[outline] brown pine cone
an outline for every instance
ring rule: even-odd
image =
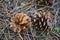
[[[51,29],[52,27],[53,15],[49,12],[51,11],[45,11],[47,12],[41,11],[37,13],[38,17],[38,21],[36,18],[36,23],[33,25],[37,25],[35,26],[37,31],[38,30],[41,31],[39,30],[46,31],[47,31]]]
[[[11,19],[10,27],[12,27],[14,32],[20,32],[22,30],[26,30],[30,28],[31,26],[31,18],[26,14],[22,13],[18,13],[13,17]]]

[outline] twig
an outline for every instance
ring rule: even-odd
[[[31,9],[34,5],[30,5],[29,8],[25,9],[27,10]]]
[[[35,40],[34,36],[36,35],[33,31],[32,33],[33,29],[31,27],[30,30],[33,37],[33,40]]]
[[[31,3],[27,3],[26,5],[22,6],[15,7],[14,9],[9,12],[14,12],[14,10],[21,8],[28,7],[26,6],[31,5]]]
[[[18,34],[21,39],[22,40],[24,39],[22,37],[19,32]]]
[[[52,31],[50,31],[50,34],[53,34],[59,38],[60,38],[60,35]]]

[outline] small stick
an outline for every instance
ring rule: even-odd
[[[22,40],[24,39],[22,37],[19,32],[18,34],[21,39]]]
[[[60,35],[52,31],[50,31],[50,32],[59,38],[60,38]]]

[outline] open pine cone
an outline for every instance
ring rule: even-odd
[[[32,19],[33,27],[37,29],[35,30],[42,31],[48,31],[52,29],[52,27],[53,15],[49,12],[51,11],[39,11],[36,15],[37,17],[36,18],[32,17],[31,16]]]
[[[13,17],[11,19],[10,27],[12,27],[14,32],[20,32],[22,30],[26,30],[30,28],[31,26],[31,18],[26,14],[22,13],[18,13]]]
[[[50,12],[50,11],[45,12],[43,11],[38,14],[39,18],[40,23],[39,21],[40,28],[41,30],[48,31],[52,29],[52,26],[53,16]]]

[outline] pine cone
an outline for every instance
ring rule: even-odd
[[[45,11],[42,11],[38,12],[36,16],[37,16],[34,20],[32,17],[33,22],[32,20],[33,24],[34,28],[35,27],[37,31],[49,31],[52,27],[52,22],[53,18],[52,14],[48,11],[47,12]]]
[[[26,30],[30,28],[31,26],[31,18],[26,14],[22,13],[18,13],[13,17],[11,19],[10,27],[12,27],[14,32],[20,32],[22,30]]]

